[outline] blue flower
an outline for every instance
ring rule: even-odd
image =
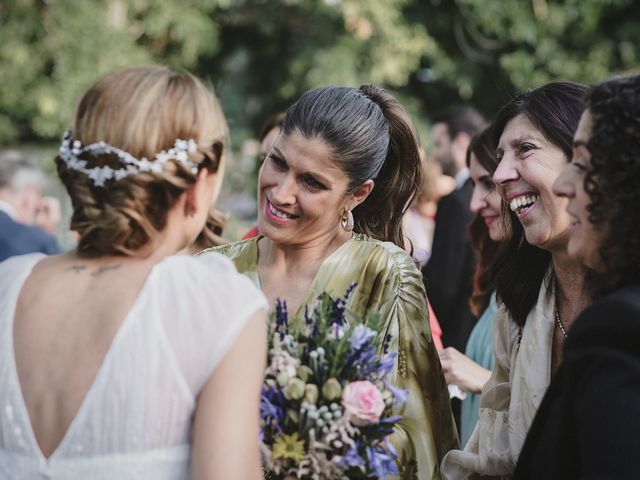
[[[277,298],[276,303],[275,315],[276,323],[276,331],[278,331],[280,335],[280,339],[283,339],[288,330],[288,316],[287,307],[285,302]]]
[[[383,356],[380,361],[378,368],[378,372],[381,377],[388,375],[393,369],[395,365],[395,361],[397,356],[397,352],[390,352]]]
[[[352,334],[349,340],[350,346],[355,350],[360,350],[366,344],[372,340],[375,336],[376,332],[362,324],[358,324],[354,329]]]
[[[345,466],[352,467],[360,467],[365,465],[365,460],[363,459],[355,448],[350,448],[341,460],[340,463]]]
[[[406,403],[409,394],[408,390],[405,390],[395,386],[383,380],[385,386],[391,393],[393,397],[393,401],[396,406],[402,405]]]
[[[388,475],[394,475],[398,473],[397,467],[394,460],[390,456],[388,452],[381,448],[377,447],[367,447],[366,449],[368,460],[368,465],[378,479],[386,479]]]
[[[281,392],[275,389],[268,388],[263,385],[260,406],[260,417],[265,425],[273,425],[278,432],[282,431],[281,427],[279,424],[282,419],[284,419],[286,413],[283,407],[284,398]]]
[[[393,434],[393,429],[394,425],[398,423],[402,418],[401,416],[393,416],[381,419],[376,427],[377,434],[381,435],[388,436]],[[388,446],[390,451],[394,457],[398,455],[389,444]]]
[[[340,325],[344,324],[345,320],[345,313],[348,300],[351,294],[357,285],[354,281],[349,287],[346,292],[344,296],[338,299],[332,303],[331,310],[332,323]]]

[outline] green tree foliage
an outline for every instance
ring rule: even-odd
[[[400,95],[415,114],[430,112],[453,102],[470,101],[490,115],[517,90],[560,78],[592,83],[618,73],[631,71],[640,64],[640,3],[634,0],[114,0],[3,0],[0,4],[0,142],[30,139],[56,139],[68,125],[79,93],[98,76],[118,66],[144,62],[159,62],[187,69],[212,81],[223,103],[236,140],[255,135],[265,116],[287,107],[303,90],[320,85],[378,83]]]
[[[56,138],[68,127],[79,93],[100,75],[119,66],[160,60],[171,65],[195,69],[201,54],[216,51],[218,37],[217,26],[209,14],[212,2],[204,0],[196,1],[130,0],[60,0],[45,2],[34,0],[3,0],[0,7],[0,142],[18,138]]]
[[[459,99],[468,100],[481,106],[490,115],[516,91],[533,87],[552,80],[564,79],[590,84],[603,80],[615,74],[629,73],[640,66],[640,2],[630,0],[429,0],[429,6],[417,0],[412,8],[414,15],[421,18],[438,46],[437,54],[423,57],[423,67],[427,68],[432,82],[422,85],[412,81],[413,93],[427,99],[427,105],[435,106],[445,98],[450,102]],[[429,91],[430,87],[440,94],[436,97]]]

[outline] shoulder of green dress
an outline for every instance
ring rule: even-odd
[[[378,262],[374,262],[379,268],[383,268],[396,279],[397,283],[416,282],[422,285],[422,276],[411,256],[403,249],[391,242],[378,240],[364,234],[355,234],[352,239],[353,244],[357,246],[358,254],[362,259],[366,258],[377,257]]]
[[[199,256],[214,253],[226,256],[236,263],[236,260],[246,255],[250,255],[257,247],[257,242],[262,237],[258,236],[249,239],[228,243],[224,245],[209,248],[202,251],[197,254]]]

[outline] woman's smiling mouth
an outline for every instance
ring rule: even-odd
[[[511,211],[515,212],[518,216],[522,215],[538,201],[540,197],[536,194],[526,194],[515,197],[510,200],[509,205]]]
[[[298,216],[287,213],[277,208],[265,197],[266,202],[265,211],[266,215],[270,218],[280,222],[292,220],[298,218]]]

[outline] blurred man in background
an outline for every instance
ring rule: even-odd
[[[44,175],[20,153],[13,151],[0,152],[0,261],[12,256],[36,252],[50,254],[59,253],[59,247],[53,235],[60,221],[60,205],[56,199],[42,196],[42,190],[45,180]]]
[[[457,106],[449,109],[434,117],[433,124],[434,150],[432,156],[442,167],[444,173],[453,177],[456,183],[455,191],[439,200],[437,207],[431,257],[423,270],[425,285],[429,300],[438,318],[443,332],[442,339],[445,346],[452,346],[461,351],[465,350],[467,340],[476,320],[471,312],[468,301],[472,291],[472,279],[475,263],[473,251],[469,243],[468,227],[473,217],[469,207],[472,189],[466,162],[466,152],[472,137],[484,128],[485,122],[482,116],[470,106]]]

